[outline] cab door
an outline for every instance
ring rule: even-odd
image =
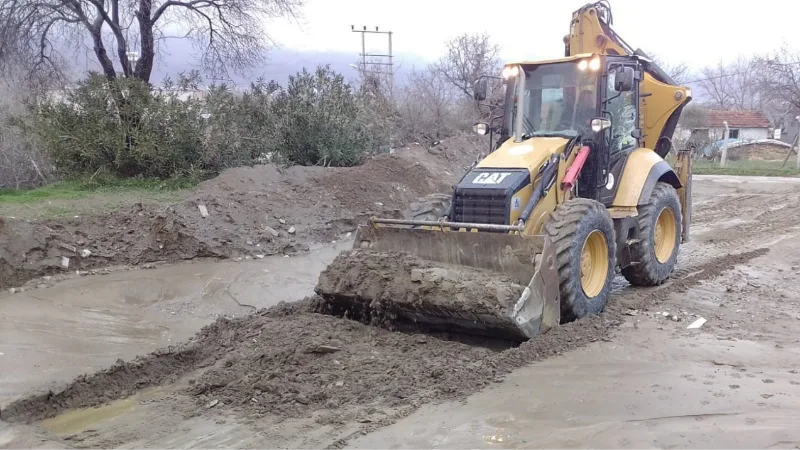
[[[605,75],[603,79],[603,102],[602,115],[611,120],[611,127],[605,131],[603,142],[603,155],[605,171],[602,178],[603,184],[599,189],[598,200],[607,206],[611,206],[617,191],[620,176],[628,155],[640,145],[639,110],[639,80],[636,79],[632,90],[620,92],[615,89],[615,71],[620,67],[631,67],[636,74],[640,73],[638,63],[624,60],[615,60],[610,58],[607,64]]]

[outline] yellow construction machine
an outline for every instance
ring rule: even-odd
[[[449,331],[522,341],[562,323],[604,311],[617,270],[634,286],[661,285],[673,272],[681,243],[687,239],[691,210],[691,156],[675,150],[674,168],[665,161],[681,111],[691,99],[691,89],[678,85],[642,51],[632,49],[611,29],[612,17],[607,2],[590,3],[573,13],[563,59],[511,62],[502,69],[503,111],[494,121],[474,125],[477,133],[490,135],[491,151],[468,171],[447,197],[405,219],[374,218],[357,229],[353,249],[342,253],[321,275],[316,290],[329,311],[375,322],[413,324],[434,331]],[[485,101],[488,84],[485,78],[475,82],[475,99]]]

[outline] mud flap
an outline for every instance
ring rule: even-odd
[[[560,323],[559,282],[555,262],[555,252],[552,242],[545,236],[528,236],[506,233],[453,231],[387,226],[363,225],[358,228],[353,248],[367,251],[408,253],[425,260],[451,265],[460,265],[489,271],[510,277],[526,288],[513,306],[492,321],[484,320],[482,324],[474,324],[476,328],[492,327],[489,323],[503,321],[510,328],[516,328],[519,334],[531,338],[546,331]],[[436,319],[447,321],[447,316]]]

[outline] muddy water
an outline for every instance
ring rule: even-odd
[[[765,343],[721,341],[712,336],[700,335],[677,339],[651,325],[625,331],[613,344],[600,343],[517,370],[502,383],[473,396],[465,403],[450,403],[424,407],[408,418],[349,443],[348,448],[563,448],[794,448],[800,441],[800,389],[792,383],[799,378],[790,372],[800,357],[799,349],[779,349]]]
[[[307,255],[292,257],[276,257],[237,262],[198,262],[159,268],[114,272],[107,275],[69,279],[49,288],[37,289],[16,294],[0,294],[0,386],[0,405],[5,405],[15,398],[68,381],[80,374],[93,372],[109,365],[118,359],[126,360],[184,340],[221,315],[241,315],[285,301],[293,301],[311,294],[319,273],[340,251],[350,247],[350,242],[316,248]]]

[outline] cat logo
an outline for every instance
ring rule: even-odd
[[[505,178],[512,174],[511,173],[505,172],[496,172],[492,173],[481,173],[477,175],[474,179],[472,183],[475,184],[498,184],[502,183]]]

